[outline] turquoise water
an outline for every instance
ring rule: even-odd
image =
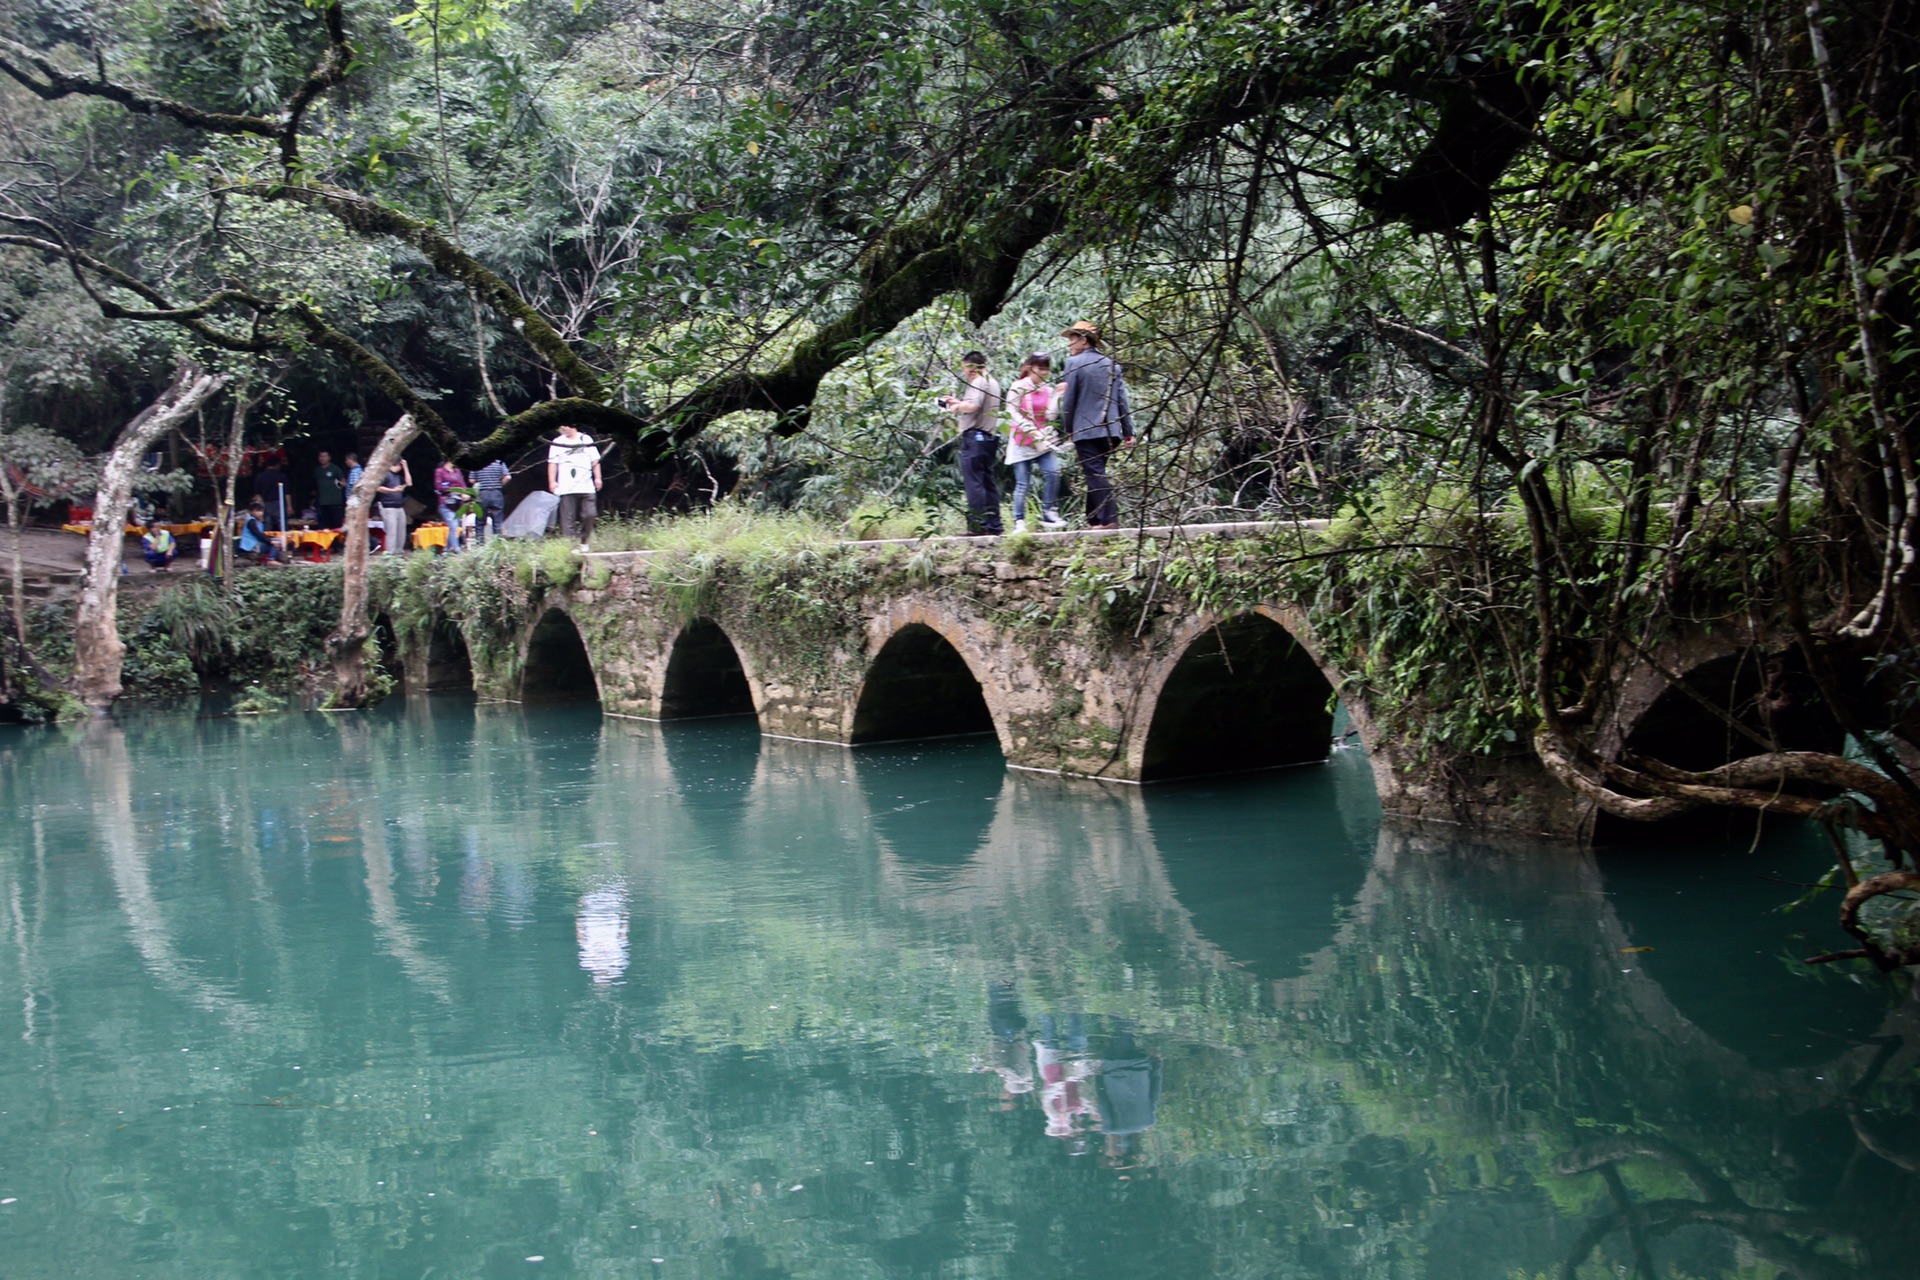
[[[990,739],[852,750],[760,739],[749,721],[656,726],[567,707],[520,710],[437,696],[359,716],[154,721],[0,736],[0,1276],[1487,1277],[1578,1275],[1909,1277],[1920,1227],[1916,1009],[1877,981],[1799,971],[1792,958],[1834,946],[1830,908],[1777,912],[1825,862],[1805,833],[1775,835],[1751,856],[1643,839],[1598,859],[1566,849],[1499,851],[1381,825],[1364,759],[1247,778],[1139,790],[1007,771]]]

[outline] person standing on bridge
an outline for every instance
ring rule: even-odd
[[[1107,469],[1108,459],[1116,448],[1134,446],[1134,433],[1130,401],[1120,365],[1099,350],[1099,327],[1085,320],[1073,323],[1061,333],[1068,341],[1069,353],[1057,418],[1073,443],[1085,480],[1087,521],[1090,529],[1113,529],[1118,527],[1118,511]]]
[[[986,356],[976,349],[963,355],[962,362],[966,392],[960,396],[942,396],[939,401],[941,408],[956,415],[960,426],[960,470],[969,510],[968,533],[972,536],[998,536],[1003,532],[996,473],[1000,441],[997,429],[998,411],[1004,400],[1001,386],[986,370]]]
[[[577,542],[577,551],[587,552],[597,516],[596,494],[602,487],[601,453],[591,438],[571,423],[560,425],[555,441],[550,445],[548,459],[548,488],[559,500],[559,522],[563,537],[570,542]]]
[[[1007,389],[1010,435],[1005,458],[1013,469],[1013,533],[1026,532],[1027,501],[1035,467],[1043,475],[1042,528],[1054,530],[1066,527],[1058,512],[1060,483],[1059,460],[1055,451],[1059,446],[1051,421],[1052,388],[1048,384],[1052,360],[1045,352],[1030,354],[1021,365],[1018,379]]]

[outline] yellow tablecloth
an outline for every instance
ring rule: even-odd
[[[412,533],[412,544],[415,549],[434,548],[444,549],[447,545],[448,529],[445,524],[427,524],[419,527]]]
[[[310,559],[317,561],[326,559],[334,543],[344,536],[340,530],[304,530],[296,529],[283,532],[271,532],[269,536],[281,541],[291,550],[308,549]]]
[[[90,536],[92,529],[92,522],[65,524],[61,525],[62,531],[78,534],[84,536]],[[124,528],[124,533],[128,536],[140,536],[146,534],[146,528],[128,523]]]
[[[177,537],[190,536],[198,536],[212,531],[216,527],[213,521],[197,521],[163,525]],[[62,524],[61,530],[85,536],[90,535],[92,527],[90,522]],[[142,536],[148,531],[145,527],[127,523],[124,527],[125,534],[129,536]]]

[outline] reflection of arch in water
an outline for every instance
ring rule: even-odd
[[[757,695],[733,643],[721,628],[710,619],[700,618],[685,625],[674,639],[661,686],[659,718],[666,720],[755,715]]]
[[[1695,830],[1664,824],[1620,824],[1640,828],[1630,848],[1622,844],[1597,851],[1594,860],[1611,906],[1607,917],[1622,946],[1641,947],[1633,963],[1657,985],[1676,1016],[1757,1068],[1806,1068],[1830,1060],[1851,1029],[1872,1024],[1884,1007],[1883,996],[1870,985],[1796,973],[1777,959],[1779,952],[1809,954],[1823,947],[1788,939],[1805,924],[1790,924],[1780,909],[1832,866],[1833,856],[1824,833],[1811,823],[1773,823],[1754,838],[1754,818],[1748,814],[1740,840],[1704,842]],[[1732,919],[1777,922],[1768,952],[1726,946],[1711,922]]]
[[[1315,957],[1334,946],[1364,887],[1378,842],[1378,808],[1364,762],[1345,754],[1333,767],[1262,778],[1232,777],[1144,791],[1143,801],[1169,885],[1189,917],[1193,929],[1247,970],[1270,982],[1297,978],[1313,969]]]
[[[999,777],[989,825],[978,831],[976,818],[957,831],[949,806],[925,802],[954,775],[957,762],[945,756],[971,751],[985,763],[991,760],[979,745],[954,743],[918,751],[853,753],[871,826],[879,835],[880,873],[891,901],[930,921],[965,921],[964,932],[1000,972],[1026,974],[1059,999],[1088,976],[1088,964],[1122,966],[1179,985],[1225,976],[1248,984],[1274,970],[1256,956],[1224,950],[1178,891],[1152,821],[1154,789],[1088,786],[1081,781],[1015,771]],[[1329,900],[1324,905],[1324,927],[1304,946],[1321,948],[1311,959],[1283,970],[1308,976],[1288,986],[1288,999],[1312,999],[1314,975],[1324,969],[1353,912]],[[1369,841],[1347,859],[1355,887],[1364,879],[1372,846]],[[1214,826],[1213,814],[1202,812],[1202,823]]]
[[[473,675],[469,650],[458,624],[442,614],[435,619],[429,631],[425,671],[425,692],[472,691]]]
[[[955,742],[911,746],[901,745],[854,755],[855,774],[867,805],[869,825],[881,839],[883,857],[911,879],[948,879],[969,865],[981,851],[1007,776],[1003,762],[979,743]]]
[[[1176,633],[1166,650],[1173,657],[1160,663],[1148,677],[1145,703],[1151,710],[1133,744],[1135,775],[1142,781],[1254,770],[1326,760],[1332,747],[1333,687],[1318,661],[1298,637],[1300,629],[1262,611],[1221,619],[1199,619]],[[1362,717],[1355,715],[1363,740],[1371,736]]]
[[[546,610],[529,635],[525,648],[521,684],[521,701],[528,702],[598,701],[600,696],[596,676],[584,642],[574,621],[564,609],[553,607]]]
[[[1676,680],[1645,670],[1630,680],[1621,700],[1622,731],[1614,750],[1656,759],[1680,769],[1702,771],[1773,750],[1839,753],[1846,735],[1822,700],[1798,652],[1747,647],[1711,656],[1684,667]],[[1595,839],[1640,842],[1655,828],[1751,839],[1756,819],[1751,811],[1703,810],[1657,825],[1598,815]]]
[[[967,656],[965,633],[950,620],[919,615],[894,629],[879,647],[867,671],[856,704],[849,741],[853,744],[997,733],[996,719],[989,705],[987,688],[979,673],[987,664]]]
[[[743,849],[741,835],[760,765],[763,740],[756,724],[742,717],[728,721],[672,722],[661,724],[656,731],[678,796],[680,812],[692,825],[700,841],[721,856],[732,856]]]
[[[1477,849],[1443,832],[1410,825],[1383,829],[1374,879],[1375,911],[1355,939],[1343,986],[1364,996],[1388,986],[1405,1018],[1397,1049],[1497,1125],[1522,1115],[1638,1117],[1640,1126],[1559,1157],[1556,1171],[1568,1175],[1613,1159],[1652,1157],[1685,1174],[1684,1163],[1661,1155],[1664,1142],[1691,1145],[1749,1196],[1758,1187],[1765,1204],[1854,1205],[1859,1185],[1848,1111],[1889,1045],[1912,1060],[1910,1014],[1870,1000],[1857,1005],[1851,1024],[1803,1035],[1801,1046],[1780,1046],[1792,1022],[1780,1018],[1797,978],[1745,929],[1735,947],[1725,937],[1683,941],[1717,919],[1755,919],[1758,913],[1724,907],[1710,884],[1711,910],[1661,911],[1679,880],[1626,882],[1585,850]],[[1897,1215],[1848,1211],[1821,1224],[1804,1218],[1794,1235],[1822,1239]],[[1713,1203],[1697,1221],[1740,1232],[1740,1205],[1731,1197],[1702,1195],[1727,1211],[1717,1222]],[[1666,1223],[1693,1212],[1685,1193],[1661,1202]],[[1730,961],[1718,972],[1694,973],[1693,962],[1709,951]],[[1790,1158],[1814,1146],[1827,1172],[1818,1174]],[[1579,1100],[1577,1106],[1516,1101],[1528,1092]],[[1436,1014],[1468,1013],[1453,1029],[1477,1029],[1477,1035],[1455,1036]],[[1900,1274],[1892,1269],[1840,1266],[1831,1275]],[[1742,1029],[1736,1005],[1755,1012]],[[1417,1088],[1418,1080],[1396,1079],[1395,1089]],[[1561,1131],[1585,1144],[1595,1135]],[[1422,1045],[1415,1020],[1429,1024]],[[1796,1063],[1782,1048],[1805,1050]]]

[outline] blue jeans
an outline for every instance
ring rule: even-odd
[[[483,510],[476,526],[476,542],[484,543],[487,539],[487,522],[491,521],[493,531],[496,535],[504,522],[505,514],[504,494],[498,492],[490,493],[482,492],[478,498]]]
[[[441,502],[438,507],[439,519],[448,526],[447,551],[457,551],[461,549],[459,517],[447,503]]]
[[[1027,511],[1027,500],[1031,485],[1031,474],[1036,464],[1042,473],[1042,510],[1044,516],[1057,511],[1060,486],[1060,466],[1057,452],[1049,451],[1031,459],[1012,462],[1014,481],[1012,501],[1013,518],[1017,521],[1025,521]]]

